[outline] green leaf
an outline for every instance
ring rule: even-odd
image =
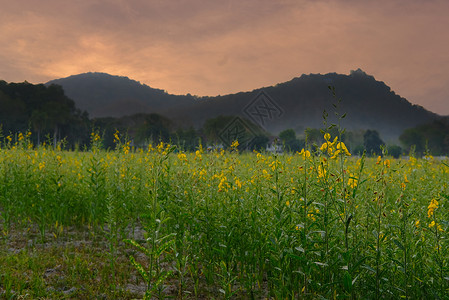
[[[125,238],[124,242],[129,244],[133,246],[138,249],[138,250],[142,252],[149,257],[151,256],[151,251],[148,249],[144,247],[135,241],[134,240],[126,239]]]
[[[393,241],[403,252],[405,249],[401,242],[395,239]]]
[[[304,253],[305,252],[304,248],[303,248],[299,246],[295,247],[295,249],[299,251]]]
[[[369,271],[373,273],[376,273],[376,271],[371,267],[367,265],[363,265],[362,268],[364,268]]]
[[[346,271],[343,277],[343,285],[346,292],[351,293],[352,291],[352,280],[351,276],[348,271]]]
[[[130,261],[131,263],[139,273],[145,281],[146,282],[148,283],[149,281],[149,277],[147,272],[141,264],[135,260],[133,256],[130,256]]]

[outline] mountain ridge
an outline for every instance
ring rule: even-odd
[[[207,119],[223,115],[232,115],[246,117],[251,117],[247,109],[263,91],[273,104],[279,106],[283,113],[279,118],[266,119],[265,129],[275,134],[287,128],[292,128],[297,132],[302,132],[306,127],[319,128],[323,126],[323,110],[329,113],[329,123],[339,122],[333,113],[335,109],[332,104],[338,102],[327,87],[334,85],[337,97],[343,99],[337,107],[341,114],[346,113],[346,118],[342,121],[342,126],[352,130],[376,129],[388,139],[396,139],[406,129],[438,119],[440,116],[420,106],[411,103],[406,99],[398,95],[386,84],[358,69],[348,75],[335,73],[319,74],[304,74],[289,81],[249,91],[225,95],[197,97],[189,95],[173,95],[140,83],[127,77],[110,75],[105,73],[85,73],[50,81],[46,84],[58,84],[62,86],[69,97],[74,100],[78,108],[87,110],[93,117],[118,117],[135,113],[159,113],[172,119],[179,126],[200,128]]]

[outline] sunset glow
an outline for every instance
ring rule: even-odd
[[[175,94],[218,95],[250,90],[287,81],[302,74],[335,72],[346,74],[358,68],[386,83],[397,93],[409,100],[439,114],[449,115],[449,34],[448,1],[388,0],[375,1],[337,0],[304,1],[282,0],[215,1],[185,0],[168,1],[156,0],[112,0],[48,1],[3,1],[0,13],[0,80],[38,83],[86,72],[104,72],[128,77]]]

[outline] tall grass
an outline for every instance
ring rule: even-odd
[[[131,248],[146,254],[146,260],[129,257],[148,285],[148,295],[164,297],[166,285],[175,286],[177,298],[211,297],[220,298],[327,298],[371,299],[390,298],[446,298],[449,292],[448,247],[447,233],[449,228],[449,165],[431,157],[396,160],[386,156],[376,158],[352,157],[338,138],[324,133],[326,142],[294,154],[238,153],[236,146],[229,151],[221,151],[185,153],[165,144],[138,150],[130,148],[127,141],[118,141],[115,151],[101,150],[101,139],[94,133],[92,137],[92,150],[83,152],[71,152],[44,146],[34,150],[25,136],[5,138],[5,146],[0,151],[0,205],[1,233],[6,244],[13,230],[26,232],[29,227],[39,228],[39,243],[48,242],[49,235],[57,239],[68,227],[77,228],[89,238],[104,237],[108,239],[112,273],[119,273],[114,267],[115,260],[122,254],[115,250],[127,238]],[[10,280],[4,279],[0,285],[3,291],[12,289]],[[133,231],[142,229],[146,232],[142,240],[134,238]],[[9,278],[5,272],[1,278]]]

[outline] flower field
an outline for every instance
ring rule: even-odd
[[[92,148],[85,151],[66,151],[49,147],[32,148],[27,135],[5,138],[6,144],[0,151],[0,254],[0,297],[9,299],[58,298],[89,298],[120,299],[140,297],[154,298],[201,299],[381,299],[447,299],[449,294],[448,242],[449,218],[449,162],[435,159],[429,155],[424,158],[393,159],[387,155],[371,158],[353,157],[339,138],[326,133],[323,144],[295,154],[239,153],[236,143],[228,150],[185,153],[167,144],[152,145],[147,149],[133,149],[116,135],[117,148],[111,152],[101,149],[101,137],[92,133]]]

